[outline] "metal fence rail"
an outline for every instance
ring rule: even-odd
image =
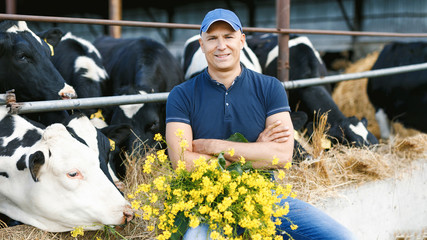
[[[86,98],[66,100],[41,101],[33,102],[25,102],[19,103],[20,107],[15,111],[19,114],[41,112],[61,110],[82,109],[104,107],[117,105],[132,104],[155,102],[165,102],[169,94],[168,92],[164,93],[155,93],[140,95],[113,96],[90,98]],[[404,66],[380,69],[357,73],[334,75],[321,78],[316,78],[296,80],[285,82],[283,84],[286,89],[291,89],[329,83],[365,78],[384,76],[407,72],[423,70],[427,69],[427,63],[423,63],[419,64],[409,65]],[[0,94],[0,104],[5,105],[5,94]]]

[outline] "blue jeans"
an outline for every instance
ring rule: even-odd
[[[290,210],[287,216],[295,224],[299,227],[295,230],[290,230],[290,223],[285,219],[282,220],[282,225],[277,227],[277,234],[283,236],[283,239],[288,239],[288,236],[282,232],[283,230],[290,234],[295,240],[312,240],[316,239],[323,240],[352,240],[356,239],[355,235],[342,225],[323,212],[312,205],[297,199],[289,198],[283,199],[280,203],[282,206],[287,200]],[[189,228],[182,239],[186,240],[200,240],[209,239],[210,230],[208,225],[204,224],[194,228]]]

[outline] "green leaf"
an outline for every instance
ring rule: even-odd
[[[239,142],[246,142],[247,144],[248,140],[240,133],[237,132],[233,134],[226,140],[230,141]]]
[[[243,171],[242,168],[242,164],[239,162],[234,162],[226,168],[228,171],[232,173],[235,172],[239,175],[242,175]]]
[[[185,233],[189,227],[189,219],[186,217],[185,216],[183,211],[182,211],[178,213],[175,219],[174,225],[179,229],[174,233],[173,232],[170,238],[172,240],[180,240],[181,238]]]
[[[226,165],[226,160],[224,156],[224,152],[222,152],[218,155],[218,159],[219,165],[220,166],[222,170],[224,170]]]

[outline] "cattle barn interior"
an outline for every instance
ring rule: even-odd
[[[241,17],[243,26],[250,27],[276,27],[276,0],[252,0],[248,1],[236,0],[205,0],[201,1],[187,0],[173,1],[169,0],[159,1],[132,1],[112,0],[108,1],[94,0],[89,3],[81,0],[69,1],[61,1],[47,0],[41,1],[19,0],[7,0],[0,3],[0,12],[30,15],[76,17],[104,19],[109,19],[109,3],[115,2],[121,5],[121,19],[139,21],[199,24],[205,13],[214,8],[227,8],[235,11]],[[310,29],[356,31],[378,31],[400,33],[425,33],[427,28],[427,9],[425,1],[385,0],[295,0],[290,3],[290,29]],[[384,43],[396,40],[403,41],[410,41],[421,40],[419,38],[374,37],[370,36],[313,35],[309,36],[315,47],[321,52],[334,52],[351,51],[353,60],[363,58],[366,54],[381,48]],[[173,54],[180,58],[185,40],[197,33],[197,30],[121,27],[121,37],[145,36],[154,38],[166,44]],[[108,34],[108,26],[56,23],[39,23],[33,22],[28,25],[37,31],[52,26],[59,26],[66,30],[72,31],[76,35],[91,40],[102,34]]]

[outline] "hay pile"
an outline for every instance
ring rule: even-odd
[[[322,151],[316,159],[300,163],[299,166],[294,166],[288,171],[285,179],[279,183],[283,184],[291,183],[298,195],[297,198],[313,203],[320,199],[333,196],[337,193],[337,190],[348,187],[386,178],[393,175],[397,172],[409,171],[411,168],[411,162],[421,158],[427,158],[427,134],[418,134],[414,136],[402,138],[397,136],[388,143],[383,143],[375,147],[362,149],[358,148],[351,148],[341,145],[339,145],[328,151]],[[69,232],[65,233],[48,233],[29,226],[24,225],[8,228],[0,229],[0,239],[36,239],[40,240],[55,239],[73,239]],[[125,182],[126,186],[125,193],[133,192],[136,188],[138,184],[151,182],[152,178],[147,178],[141,171],[144,160],[137,153],[128,157],[128,169],[130,169]],[[127,239],[155,239],[154,233],[146,231],[147,225],[140,217],[134,220],[123,229],[118,231]],[[94,239],[95,234],[103,239],[118,239],[111,234],[103,232],[87,231],[83,237],[77,239]],[[167,174],[168,168],[163,171],[159,171],[159,174]]]
[[[283,184],[291,183],[298,194],[297,198],[312,203],[324,198],[334,196],[339,189],[386,178],[411,169],[411,161],[427,158],[427,134],[405,129],[401,125],[395,124],[395,134],[392,139],[370,148],[355,148],[339,145],[327,151],[320,147],[325,127],[320,124],[319,131],[315,132],[316,136],[310,136],[313,140],[313,144],[308,144],[308,137],[301,133],[303,137],[300,141],[309,152],[315,156],[314,160],[306,161],[294,166],[288,171],[285,179],[279,182]],[[340,83],[332,96],[346,116],[366,117],[370,123],[369,130],[379,136],[373,110],[366,95],[366,79]],[[69,232],[63,233],[48,233],[25,225],[0,229],[0,239],[36,239],[40,240],[51,239],[73,239]],[[144,162],[145,156],[141,156],[136,151],[127,157],[127,165],[128,171],[125,181],[125,195],[134,191],[140,183],[149,183],[153,180],[142,173],[142,166]],[[136,218],[123,229],[118,232],[127,239],[155,239],[154,233],[146,230],[147,223],[140,218]],[[379,53],[372,53],[365,59],[361,60],[350,66],[346,72],[357,72],[369,70],[372,66]],[[77,239],[94,239],[96,235],[102,239],[119,239],[110,233],[106,232],[87,231],[84,236]],[[168,174],[170,169],[160,169],[157,174]],[[320,117],[319,122],[325,122],[324,118]]]

